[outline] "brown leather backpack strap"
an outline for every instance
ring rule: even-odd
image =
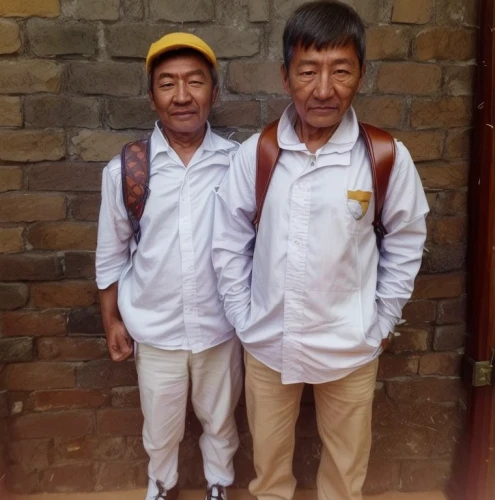
[[[387,233],[381,219],[389,182],[391,172],[395,162],[396,150],[394,138],[388,132],[365,123],[359,123],[360,131],[361,135],[365,142],[369,156],[372,170],[373,182],[373,186],[375,194],[375,211],[373,224],[379,248],[383,238]]]
[[[122,149],[121,156],[121,165],[123,200],[133,231],[136,242],[138,244],[141,236],[140,224],[140,220],[144,211],[146,201],[150,193],[149,188],[150,167],[149,163],[150,155],[149,149],[150,145],[150,140],[141,140],[126,144]]]
[[[279,120],[276,120],[265,127],[260,136],[258,141],[257,152],[256,177],[255,187],[257,211],[253,223],[257,228],[259,223],[264,203],[270,182],[272,176],[280,154],[280,149],[278,145],[277,131]]]

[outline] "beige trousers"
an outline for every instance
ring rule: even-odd
[[[371,416],[378,362],[376,359],[340,380],[314,385],[314,392],[318,429],[323,445],[317,478],[318,500],[362,500],[361,491],[366,475],[371,443]],[[281,375],[246,353],[245,357],[246,371],[246,382],[245,386],[248,420],[253,439],[255,472],[257,476],[249,485],[250,492],[260,500],[292,500],[297,483],[292,471],[292,464],[295,441],[295,425],[299,414],[300,402],[304,384],[281,384]]]

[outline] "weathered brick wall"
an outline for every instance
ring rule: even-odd
[[[146,460],[140,441],[141,420],[133,361],[115,365],[108,360],[102,333],[93,268],[101,169],[125,142],[147,134],[154,120],[147,103],[143,56],[151,42],[168,31],[185,30],[195,32],[212,44],[220,58],[222,97],[212,123],[223,132],[244,139],[280,113],[286,103],[279,76],[281,33],[284,21],[301,0],[0,0],[0,282],[0,385],[8,391],[8,406],[0,402],[0,418],[8,413],[8,486],[14,491],[83,491],[134,487],[144,484]],[[352,0],[369,26],[368,78],[356,107],[362,119],[390,130],[410,148],[427,191],[431,208],[428,249],[412,302],[406,307],[401,334],[381,360],[375,410],[373,451],[367,490],[395,489],[412,490],[442,486],[449,474],[453,450],[463,426],[462,392],[458,376],[465,333],[465,284],[466,200],[475,49],[476,0]],[[303,487],[314,486],[319,450],[310,389],[301,412],[295,469]],[[198,424],[191,414],[182,454],[182,484],[199,485],[203,474],[197,449]],[[243,444],[237,458],[238,484],[244,486],[252,475],[249,436],[242,407],[238,411]],[[5,466],[0,458],[0,477]]]

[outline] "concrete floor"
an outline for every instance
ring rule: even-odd
[[[29,495],[9,495],[1,500],[104,500],[143,500],[145,496],[144,490],[135,490],[133,491],[79,494],[55,494]],[[368,500],[445,500],[445,496],[439,492],[428,492],[426,493],[415,493],[411,494],[401,493],[388,493],[383,495],[364,497]],[[204,500],[204,490],[186,490],[180,492],[180,500]],[[229,500],[251,500],[254,498],[245,490],[239,490],[231,489],[229,492]],[[296,493],[295,500],[316,500],[316,495],[315,491],[301,491]]]

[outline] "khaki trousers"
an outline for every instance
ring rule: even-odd
[[[318,500],[362,500],[361,490],[366,476],[371,444],[371,422],[372,406],[378,363],[377,359],[339,380],[314,386],[314,392],[318,429],[323,445],[317,478]],[[246,398],[249,427],[253,438],[254,464],[257,477],[249,485],[250,493],[260,500],[292,500],[297,483],[292,471],[292,464],[295,441],[295,425],[299,414],[300,402],[304,384],[281,384],[281,375],[246,353],[245,357],[246,371]]]

